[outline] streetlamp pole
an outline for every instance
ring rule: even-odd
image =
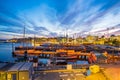
[[[109,28],[107,28],[107,38],[109,38]]]

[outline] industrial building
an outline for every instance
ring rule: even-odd
[[[33,63],[29,62],[21,62],[19,63],[0,63],[0,80],[32,80],[33,70],[34,72],[33,67]]]

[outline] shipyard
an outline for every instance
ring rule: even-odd
[[[60,43],[56,41],[57,42],[51,42],[53,41],[47,43],[47,40],[42,43],[34,39],[34,45],[33,42],[32,44],[33,40],[31,40],[30,46],[26,45],[27,39],[25,39],[21,40],[22,42],[18,42],[16,41],[20,41],[16,39],[11,39],[13,40],[9,40],[10,45],[12,45],[11,52],[11,54],[15,60],[15,62],[1,62],[1,75],[4,75],[1,79],[5,80],[9,79],[7,77],[5,78],[4,76],[9,75],[7,76],[12,75],[9,78],[13,78],[13,80],[22,80],[22,78],[18,76],[23,76],[23,80],[26,79],[24,80],[77,80],[81,79],[82,80],[86,80],[86,77],[90,74],[90,70],[89,70],[91,66],[96,66],[104,76],[100,76],[103,78],[107,78],[111,80],[116,76],[120,74],[119,73],[111,77],[109,77],[113,72],[119,70],[120,56],[119,52],[120,52],[119,46],[106,45],[100,44],[91,43],[87,42],[87,44],[85,43],[80,43],[79,45],[77,41],[76,43],[78,44],[72,43],[74,42],[68,43],[67,41],[64,43]],[[20,46],[16,46],[17,43],[21,44]],[[56,77],[53,79],[52,75],[53,75]],[[41,61],[45,59],[45,62]],[[118,80],[119,78],[119,77],[115,79]],[[114,71],[110,71],[110,70],[114,70]],[[24,42],[22,41],[26,41],[26,42]],[[28,71],[30,70],[31,72]],[[26,75],[21,75],[24,74]],[[23,45],[24,43],[24,47]]]
[[[0,0],[0,80],[120,80],[120,19],[119,21],[120,15],[120,0],[62,0]]]

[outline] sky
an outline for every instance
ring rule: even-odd
[[[6,39],[7,38],[22,37],[24,30],[24,26],[25,28],[26,37],[32,37],[35,35],[41,37],[45,36],[46,37],[51,37],[62,36],[67,33],[69,36],[76,34],[83,36],[82,35],[90,33],[93,34],[105,34],[108,29],[112,31],[110,32],[115,32],[119,33],[120,31],[120,0],[0,0],[0,38]]]

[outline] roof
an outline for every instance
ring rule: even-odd
[[[17,63],[0,63],[0,71],[20,71],[29,70],[30,68],[31,66],[32,68],[33,63],[31,62],[21,62]]]
[[[18,63],[11,67],[8,71],[17,71],[26,63],[22,62],[19,62],[21,63]]]
[[[6,65],[8,64],[6,63],[0,63],[0,69]]]
[[[27,63],[26,63],[21,67],[19,71],[27,70],[31,69],[29,68],[34,64],[30,62],[29,62]]]
[[[10,69],[14,64],[15,63],[0,63],[1,67],[0,65],[0,71],[6,71]]]

